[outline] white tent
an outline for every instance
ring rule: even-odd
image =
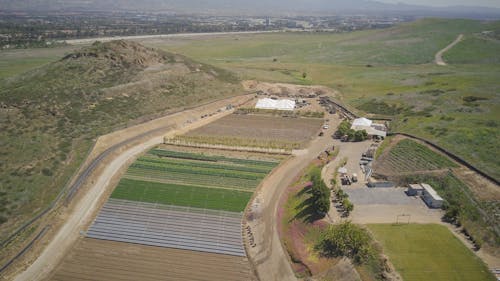
[[[358,118],[353,121],[352,126],[353,127],[359,127],[357,126],[366,127],[370,127],[372,124],[372,120],[370,120],[366,118],[362,117],[363,118]]]
[[[282,100],[276,100],[268,98],[258,99],[256,106],[256,108],[262,109],[281,110],[294,110],[295,106],[295,101],[291,100],[284,99]]]

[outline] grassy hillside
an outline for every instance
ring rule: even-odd
[[[84,158],[94,139],[139,117],[164,113],[170,110],[242,93],[237,78],[225,70],[193,61],[183,56],[148,48],[136,43],[120,41],[99,43],[71,53],[58,60],[16,76],[11,76],[0,81],[0,199],[2,203],[0,210],[0,241],[26,220],[44,207],[56,196]]]
[[[498,76],[500,65],[496,61],[500,60],[499,44],[500,22],[482,22],[469,20],[425,19],[387,29],[338,34],[322,33],[289,33],[229,36],[225,37],[169,40],[168,45],[156,42],[155,46],[187,55],[237,72],[242,79],[253,79],[304,84],[321,84],[335,88],[341,92],[343,101],[361,114],[370,114],[396,117],[391,127],[395,130],[414,134],[430,139],[464,158],[491,175],[500,180],[500,159],[497,148],[500,144],[500,97]],[[433,63],[435,53],[453,41],[460,34],[465,34],[465,40],[445,54],[445,60],[449,60],[450,65],[441,68]],[[483,39],[481,31],[493,31],[493,35]],[[302,78],[302,72],[307,72],[307,79]]]

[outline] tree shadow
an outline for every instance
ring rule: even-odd
[[[296,214],[291,220],[297,219],[309,223],[311,223],[315,221],[324,217],[324,216],[317,213],[316,210],[312,196],[302,202],[295,208],[297,212]],[[299,194],[304,194],[308,193],[309,194],[311,193],[311,189],[309,187],[306,191],[306,188],[299,192]]]

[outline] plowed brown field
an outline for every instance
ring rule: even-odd
[[[256,280],[247,259],[241,257],[165,248],[85,238],[78,242],[66,259],[60,264],[50,280],[76,281],[81,280],[103,281],[114,280],[129,280],[133,281],[140,280],[193,280],[208,281],[230,280],[239,281]]]
[[[231,114],[209,124],[189,132],[186,136],[207,136],[230,137],[247,138],[296,142],[304,142],[308,141],[319,132],[320,128],[324,121],[320,118],[289,118],[259,115],[247,115]]]

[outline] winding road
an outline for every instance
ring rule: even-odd
[[[452,48],[461,41],[463,40],[464,35],[462,34],[460,34],[453,42],[443,49],[436,53],[435,58],[435,63],[440,66],[446,66],[447,64],[443,59],[443,54]]]
[[[250,226],[254,234],[256,246],[247,248],[247,253],[255,269],[260,280],[265,281],[279,281],[283,280],[292,281],[297,279],[291,266],[288,255],[281,242],[278,231],[279,222],[278,207],[280,199],[288,186],[292,184],[297,174],[306,167],[322,152],[331,147],[334,141],[330,136],[334,133],[338,124],[333,124],[333,119],[330,125],[330,129],[326,130],[323,137],[318,137],[312,140],[308,148],[294,153],[294,156],[290,158],[283,163],[264,180],[256,193],[253,202],[257,202],[260,210],[255,219],[247,222]]]

